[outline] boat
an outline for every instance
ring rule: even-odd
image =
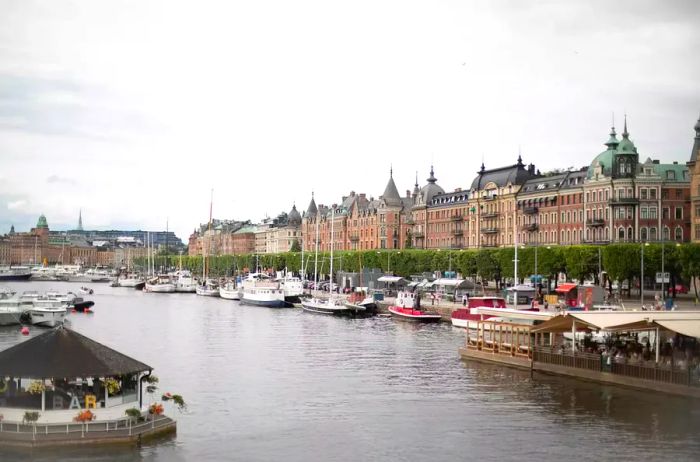
[[[31,270],[27,267],[22,267],[18,266],[16,267],[12,267],[0,268],[0,281],[27,281],[31,278],[32,274]]]
[[[59,280],[56,272],[56,268],[54,268],[43,266],[39,266],[31,269],[31,275],[30,279],[34,281],[55,281]]]
[[[0,326],[15,325],[21,323],[21,316],[24,310],[18,300],[6,299],[2,299],[0,302]]]
[[[181,269],[171,274],[173,278],[175,285],[175,291],[181,293],[196,293],[197,283],[195,279],[192,275],[190,271]]]
[[[196,285],[196,294],[198,295],[214,297],[219,297],[219,285],[215,280],[208,279],[201,285]]]
[[[125,273],[124,275],[117,278],[116,283],[116,287],[129,287],[133,288],[139,285],[145,284],[145,280],[140,274],[136,273]]]
[[[439,322],[442,317],[439,313],[432,311],[425,310],[420,307],[420,297],[412,292],[401,291],[397,295],[394,305],[389,306],[388,310],[395,318],[408,321],[419,322]]]
[[[268,276],[260,273],[251,273],[246,280],[243,281],[242,285],[241,302],[244,304],[268,307],[273,308],[280,308],[289,306],[285,300],[284,292],[277,281],[270,280]]]
[[[31,306],[28,310],[31,322],[33,325],[53,327],[64,323],[67,312],[68,305],[63,302],[46,298],[38,298],[32,302]]]
[[[82,312],[91,313],[92,309],[91,308],[95,305],[94,301],[89,300],[85,300],[80,297],[75,297],[70,304],[70,308],[78,312]]]
[[[144,292],[163,293],[175,293],[175,285],[171,280],[170,276],[166,275],[159,275],[147,280],[143,288]]]
[[[303,284],[300,278],[286,274],[285,277],[278,280],[284,292],[285,297],[285,301],[291,304],[300,303],[301,299],[303,296]]]
[[[241,300],[240,293],[239,289],[236,284],[233,280],[227,282],[223,285],[219,287],[219,294],[221,298],[232,300]]]
[[[507,309],[506,299],[499,297],[485,297],[473,297],[469,298],[467,307],[454,310],[451,315],[451,321],[453,326],[464,328],[477,329],[477,321],[488,319],[492,317],[491,315],[485,315],[479,312],[479,308]]]
[[[345,305],[345,300],[333,292],[333,251],[334,245],[333,238],[331,238],[330,266],[329,296],[325,298],[314,297],[302,300],[301,302],[303,310],[310,313],[338,316],[355,316],[359,311],[351,308]],[[334,209],[331,209],[331,236],[334,236]],[[315,274],[314,279],[317,280],[318,276],[317,271],[318,245],[316,245],[315,270]],[[316,232],[318,238],[318,222],[321,220],[317,220],[317,225]]]
[[[354,292],[352,292],[345,303],[348,308],[353,309],[359,312],[362,311],[366,314],[376,314],[377,308],[376,302],[371,295],[367,295],[366,288],[362,287],[357,287]]]
[[[93,289],[83,286],[79,289],[79,293],[83,295],[91,295],[94,293]]]
[[[16,293],[16,292],[10,289],[4,287],[0,287],[0,300],[3,300],[12,298]]]

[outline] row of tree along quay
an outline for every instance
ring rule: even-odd
[[[684,243],[624,243],[626,244],[522,247],[518,249],[518,279],[522,280],[538,273],[551,282],[550,289],[554,288],[558,275],[563,274],[570,281],[602,283],[612,292],[614,281],[638,281],[642,273],[642,260],[646,289],[654,288],[656,272],[668,272],[670,279],[667,286],[674,297],[677,284],[692,280],[692,287],[698,299],[698,289],[694,279],[700,276],[700,244]],[[338,251],[334,252],[334,270],[356,272],[363,268],[378,268],[383,272],[405,277],[426,272],[458,271],[463,277],[492,282],[499,288],[513,278],[515,249],[511,247],[490,249],[462,249]],[[208,275],[215,277],[225,277],[257,270],[286,270],[297,274],[302,268],[302,252],[225,255],[207,257]],[[203,257],[199,256],[156,255],[155,267],[162,270],[181,266],[197,274],[202,274]],[[317,273],[328,275],[330,252],[319,252]],[[304,266],[307,277],[314,277],[314,254],[304,253]],[[139,258],[135,263],[145,268],[146,258]],[[632,284],[622,284],[622,288],[629,294]]]

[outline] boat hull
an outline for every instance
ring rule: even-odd
[[[255,299],[247,298],[243,296],[240,301],[244,304],[249,305],[266,307],[271,308],[284,308],[289,306],[284,300],[276,299]]]
[[[219,294],[221,298],[231,300],[240,300],[241,298],[238,289],[233,290],[229,290],[222,288],[219,289]]]
[[[90,309],[95,304],[94,301],[81,301],[83,302],[78,302],[74,303],[73,308],[74,309],[79,312],[83,312]]]
[[[49,327],[54,327],[61,324],[65,321],[66,311],[65,309],[59,310],[46,310],[34,309],[30,311],[30,318],[33,325]]]
[[[220,296],[219,289],[197,287],[196,290],[196,294],[201,296],[218,297]]]
[[[406,309],[397,309],[397,307],[390,306],[388,310],[395,318],[405,321],[414,322],[425,323],[440,322],[442,318],[441,314],[434,313],[430,313],[418,310]]]
[[[26,273],[16,274],[0,274],[0,282],[9,281],[29,281],[32,275],[30,271]]]
[[[182,293],[196,293],[196,286],[194,285],[189,285],[177,284],[175,288],[175,292]]]
[[[175,293],[175,286],[172,284],[151,284],[145,283],[144,291],[148,292],[159,293]]]
[[[145,284],[145,281],[136,279],[121,279],[123,280],[118,280],[117,283],[119,287],[135,287],[139,285],[140,284]]]
[[[344,305],[339,305],[331,306],[324,304],[315,303],[309,299],[301,302],[303,310],[307,312],[332,316],[344,316],[351,317],[355,316],[356,311]]]
[[[20,323],[21,311],[0,311],[0,326],[16,325]]]

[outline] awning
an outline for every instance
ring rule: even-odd
[[[577,327],[584,327],[596,330],[603,330],[611,332],[616,332],[638,330],[648,330],[656,327],[655,323],[669,330],[693,337],[700,337],[700,311],[694,311],[598,311],[570,312],[558,316],[538,326],[533,332],[563,332],[570,331],[575,320]]]
[[[577,284],[573,283],[562,283],[564,284],[559,284],[555,290],[558,293],[567,293],[571,291],[573,289],[577,287]]]
[[[612,331],[619,331],[650,330],[658,327],[682,334],[691,337],[700,338],[700,319],[654,319],[653,314],[648,318],[643,320],[615,326],[610,326],[605,330]],[[661,312],[662,318],[665,313]]]
[[[520,310],[505,308],[493,308],[481,307],[476,309],[480,315],[481,314],[492,316],[498,316],[505,319],[520,320],[532,320],[547,321],[556,315],[552,312],[532,311]]]
[[[405,279],[399,276],[382,276],[378,278],[379,283],[380,282],[397,283],[402,281],[406,281]]]
[[[461,284],[465,282],[463,279],[440,278],[433,281],[433,285],[447,286],[454,287],[460,286]]]

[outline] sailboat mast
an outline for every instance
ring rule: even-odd
[[[518,280],[518,238],[517,227],[514,231],[514,247],[515,245],[514,258],[514,305],[517,310],[518,302],[518,294],[517,290]]]
[[[329,292],[332,297],[333,289],[333,259],[334,237],[334,206],[331,210],[331,236],[330,241],[331,245],[330,258]]]
[[[316,222],[315,245],[315,250],[314,273],[314,290],[317,290],[318,282],[318,248],[319,234],[320,214],[320,210],[316,215]]]

